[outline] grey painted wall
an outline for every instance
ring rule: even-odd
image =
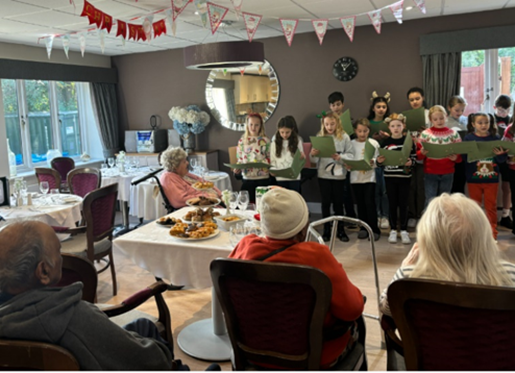
[[[328,109],[327,98],[329,93],[338,90],[344,92],[346,108],[350,108],[354,119],[367,115],[372,91],[376,90],[381,95],[388,91],[391,93],[391,110],[396,111],[406,110],[409,106],[404,94],[411,86],[422,86],[422,66],[419,54],[419,39],[421,35],[438,32],[506,25],[511,24],[515,14],[515,9],[415,20],[400,25],[393,23],[383,24],[381,36],[377,34],[371,25],[356,28],[354,42],[351,43],[342,29],[328,31],[321,47],[315,33],[295,35],[292,46],[288,47],[284,36],[261,40],[265,45],[265,55],[277,71],[281,85],[281,96],[277,110],[266,125],[267,134],[271,137],[274,133],[277,122],[282,116],[292,115],[296,118],[301,136],[306,139],[317,132],[321,126],[315,114]],[[183,65],[182,49],[159,52],[113,57],[113,65],[119,69],[120,118],[122,130],[147,128],[151,114],[159,115],[162,120],[162,128],[172,128],[172,123],[167,114],[172,106],[194,104],[199,104],[204,110],[208,110],[204,94],[204,87],[208,72],[187,70]],[[224,128],[213,120],[206,131],[198,137],[198,147],[204,149],[220,149],[220,168],[224,162],[228,162],[228,146],[235,146],[241,134]],[[332,63],[341,56],[350,56],[356,59],[359,65],[359,72],[356,78],[349,82],[340,82],[332,76]],[[315,182],[308,182],[303,188],[303,194],[308,201],[319,201],[318,188]]]

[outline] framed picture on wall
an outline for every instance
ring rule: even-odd
[[[9,181],[6,177],[0,177],[0,206],[10,206]]]

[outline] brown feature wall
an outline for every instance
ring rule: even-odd
[[[358,27],[355,31],[354,43],[350,43],[342,28],[328,31],[321,47],[314,32],[295,35],[292,46],[288,47],[284,36],[259,40],[265,44],[265,56],[276,69],[281,85],[281,93],[278,108],[265,126],[269,138],[274,134],[277,122],[282,116],[293,115],[297,121],[301,136],[307,140],[319,130],[320,124],[315,114],[328,109],[327,96],[334,91],[342,91],[345,97],[345,107],[350,108],[353,118],[367,116],[370,104],[371,93],[375,90],[381,95],[388,91],[391,95],[391,111],[407,110],[408,106],[405,94],[411,86],[422,86],[422,65],[419,53],[419,37],[428,33],[506,25],[511,24],[515,14],[515,8],[505,10],[423,19],[405,22],[401,25],[394,23],[384,24],[379,36],[371,26]],[[162,120],[161,128],[172,128],[172,123],[167,114],[172,106],[200,105],[203,110],[209,111],[206,104],[204,89],[208,72],[187,70],[184,66],[182,48],[168,51],[112,57],[113,65],[118,68],[121,130],[148,128],[150,115],[159,115]],[[207,130],[198,137],[197,145],[199,149],[219,149],[220,169],[227,171],[222,164],[229,161],[227,148],[236,144],[242,133],[224,128],[213,119]],[[340,82],[332,76],[332,66],[334,61],[343,56],[350,56],[358,61],[359,72],[356,78],[349,82]],[[308,201],[320,201],[317,182],[311,181],[303,185],[303,194]],[[240,187],[236,181],[235,188]]]

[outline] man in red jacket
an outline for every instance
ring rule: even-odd
[[[360,290],[350,282],[342,266],[331,253],[327,246],[314,242],[304,242],[309,222],[309,213],[307,205],[302,196],[297,192],[281,188],[277,188],[266,193],[261,200],[261,229],[267,237],[263,238],[255,235],[249,235],[243,238],[228,257],[237,259],[256,260],[281,248],[285,249],[269,257],[264,261],[308,265],[322,270],[331,281],[333,288],[330,308],[324,323],[325,328],[330,328],[339,320],[350,322],[359,318],[363,312],[364,302]],[[321,360],[321,368],[327,368],[334,364],[342,354],[347,353],[347,347],[351,341],[351,329],[344,334],[336,338],[324,342]]]

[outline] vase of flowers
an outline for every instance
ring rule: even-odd
[[[210,116],[205,112],[200,110],[200,108],[196,105],[191,105],[184,108],[178,107],[172,107],[168,114],[173,123],[174,128],[180,135],[183,143],[183,147],[188,153],[193,151],[195,147],[195,135],[202,133],[210,121]]]

